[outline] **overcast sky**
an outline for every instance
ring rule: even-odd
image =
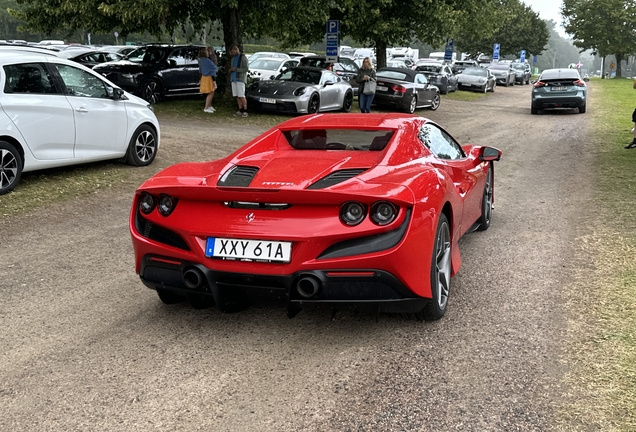
[[[531,7],[534,11],[538,12],[540,17],[543,19],[549,19],[554,21],[557,25],[556,29],[562,37],[567,37],[561,25],[562,21],[562,18],[560,14],[560,9],[562,5],[562,0],[521,0],[526,4]]]

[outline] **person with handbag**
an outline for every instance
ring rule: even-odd
[[[360,110],[363,113],[370,113],[371,105],[375,94],[376,86],[376,73],[369,57],[365,57],[361,67],[358,72],[357,79],[359,86],[359,90],[358,95]]]

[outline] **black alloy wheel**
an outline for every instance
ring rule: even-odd
[[[349,90],[345,95],[343,101],[342,111],[346,113],[350,112],[353,104],[353,93]]]
[[[320,101],[318,95],[314,94],[311,98],[309,102],[307,110],[309,115],[310,114],[314,114],[318,112],[320,107]]]
[[[0,141],[0,195],[6,194],[14,189],[19,182],[23,168],[22,163],[22,157],[15,147],[15,146],[8,142],[4,141]]]
[[[149,80],[143,85],[142,94],[142,98],[152,104],[159,102],[161,95],[161,85],[158,81],[154,80]]]

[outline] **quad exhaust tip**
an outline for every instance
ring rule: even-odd
[[[313,297],[317,295],[320,290],[322,283],[317,277],[309,275],[300,278],[296,285],[296,289],[299,295],[304,298],[308,299]]]
[[[192,267],[183,272],[183,281],[186,287],[190,289],[198,289],[202,287],[204,280],[205,282],[205,277],[202,272],[198,268]]]

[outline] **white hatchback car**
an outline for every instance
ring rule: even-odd
[[[23,172],[102,160],[117,159],[135,166],[147,166],[155,159],[160,143],[160,131],[159,124],[148,102],[121,89],[91,70],[74,62],[51,56],[32,53],[0,52],[0,195],[13,190],[18,183]]]

